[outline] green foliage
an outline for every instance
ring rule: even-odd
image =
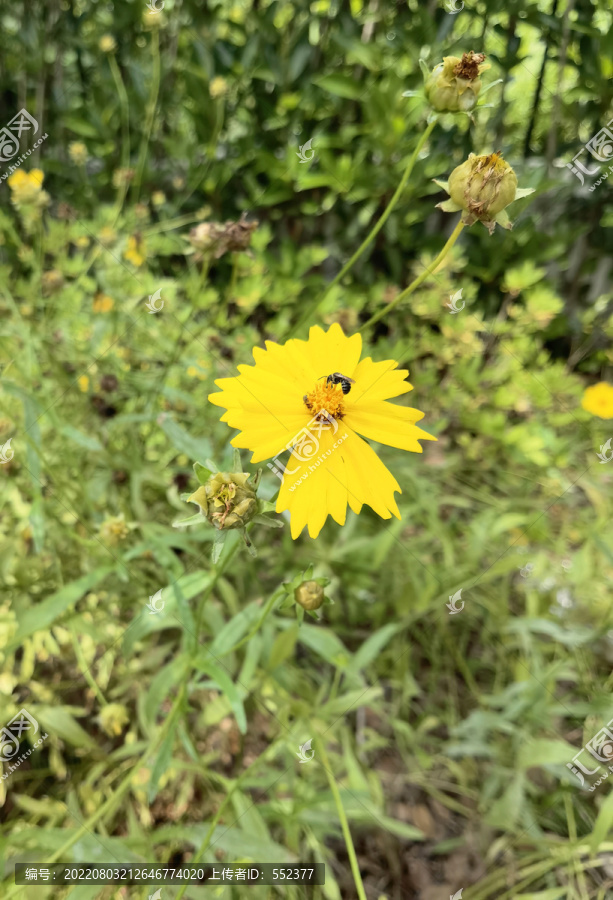
[[[0,447],[11,439],[14,456],[0,467],[0,729],[24,707],[49,736],[0,787],[0,876],[6,897],[28,897],[30,889],[11,887],[14,862],[325,861],[328,880],[311,895],[328,900],[357,895],[338,801],[347,818],[365,885],[374,897],[417,888],[420,865],[445,896],[465,886],[469,900],[509,896],[557,900],[570,884],[578,897],[594,896],[611,848],[612,808],[604,788],[583,792],[565,764],[611,720],[611,474],[596,456],[612,428],[580,407],[588,383],[611,379],[613,308],[606,230],[613,214],[609,185],[583,190],[564,166],[610,119],[608,83],[613,72],[612,12],[604,2],[467,4],[460,14],[412,1],[404,8],[360,2],[167,3],[157,17],[136,1],[108,6],[75,2],[61,6],[16,4],[0,13],[5,121],[25,106],[49,136],[20,168],[41,168],[50,202],[32,209],[4,182],[0,229]],[[257,471],[228,445],[233,434],[207,397],[267,340],[285,341],[325,292],[312,320],[354,332],[434,262],[454,222],[434,207],[442,195],[431,179],[445,179],[469,154],[501,149],[533,196],[511,207],[512,232],[471,227],[418,289],[364,336],[366,354],[408,368],[425,427],[439,438],[419,455],[375,447],[400,484],[400,521],[350,513],[343,529],[329,520],[318,539],[291,540],[285,517],[273,515],[278,480],[264,466],[255,516],[244,538],[209,526],[172,528],[188,509],[184,500],[217,471]],[[384,228],[339,284],[325,290],[383,213],[427,124],[420,66],[469,49],[486,52],[493,86],[474,118],[441,116]],[[259,221],[248,248],[207,257],[189,233],[197,223],[236,220]],[[311,578],[325,588],[328,603],[307,614],[294,601],[294,588]],[[338,794],[331,789],[320,754],[301,766],[296,750],[311,738],[325,743]],[[53,897],[112,897],[114,888],[56,888]],[[301,896],[297,889],[253,888],[252,898]],[[443,880],[440,856],[464,873],[461,885]],[[449,617],[446,599],[462,589],[462,615]],[[447,301],[460,290],[465,306],[453,315]],[[297,154],[309,140],[314,154],[305,166]],[[164,308],[146,307],[158,291]],[[116,49],[100,49],[110,34]]]

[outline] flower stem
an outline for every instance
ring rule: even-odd
[[[391,200],[381,216],[365,239],[353,255],[327,287],[323,294],[309,307],[304,315],[294,327],[288,336],[292,336],[304,323],[310,320],[317,309],[325,300],[331,290],[341,281],[372,242],[386,222],[401,196],[420,152],[432,131],[437,120],[433,119],[427,126],[422,134]]]
[[[322,761],[334,799],[342,830],[353,876],[356,889],[359,900],[368,900],[364,888],[347,819],[338,788],[334,777],[331,771],[329,762],[322,739],[317,741],[318,749],[318,754]]]
[[[152,87],[147,112],[147,116],[139,153],[138,167],[133,187],[133,200],[135,204],[138,200],[145,164],[154,121],[158,98],[160,83],[160,58],[158,29],[153,29],[151,39],[152,61]]]
[[[366,322],[360,329],[360,331],[377,322],[399,304],[403,300],[412,294],[440,264],[444,258],[456,242],[465,225],[461,219],[456,226],[452,234],[439,254],[433,262],[403,291],[390,303],[381,309]]]

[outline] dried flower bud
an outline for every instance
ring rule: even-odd
[[[247,482],[250,473],[235,473],[219,472],[210,476],[206,484],[199,487],[187,500],[199,504],[202,513],[213,526],[220,530],[226,530],[245,527],[250,520],[257,514],[257,500],[256,493]]]
[[[485,55],[471,52],[463,54],[461,59],[453,56],[443,57],[443,62],[436,66],[426,81],[425,88],[426,97],[433,108],[440,112],[468,112],[473,109],[476,104],[481,87],[480,74],[491,66],[484,64]]]
[[[215,259],[219,258],[227,252],[234,251],[245,251],[249,246],[253,231],[258,227],[258,222],[247,222],[244,214],[238,222],[229,221],[222,225],[214,223],[202,223],[190,230],[189,241],[195,249],[205,253],[212,253]]]
[[[325,599],[323,587],[313,580],[303,582],[294,590],[295,602],[308,611],[319,609],[322,605]]]
[[[99,714],[99,723],[104,732],[110,737],[119,736],[123,730],[124,726],[130,721],[128,711],[123,704],[113,703],[103,707]]]
[[[466,161],[452,171],[448,183],[436,182],[449,193],[451,199],[437,205],[446,212],[463,211],[462,221],[468,226],[480,220],[492,234],[496,223],[508,229],[512,227],[505,210],[510,203],[533,192],[533,189],[517,189],[517,176],[513,169],[502,157],[501,152],[476,156],[471,153]]]

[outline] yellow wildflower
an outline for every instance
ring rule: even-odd
[[[290,510],[292,538],[296,538],[307,525],[310,537],[317,537],[329,514],[340,524],[345,524],[347,505],[358,514],[365,503],[383,518],[400,517],[394,496],[401,488],[369,444],[360,437],[421,454],[420,439],[437,440],[414,424],[424,416],[421,411],[387,402],[413,388],[405,380],[407,370],[398,370],[394,360],[375,362],[369,357],[361,360],[362,340],[359,333],[348,338],[336,322],[325,333],[319,326],[311,327],[308,341],[292,339],[282,346],[268,340],[265,350],[254,348],[255,366],[240,366],[240,376],[215,381],[221,392],[209,395],[209,401],[227,410],[221,419],[241,432],[231,441],[233,446],[253,450],[252,463],[281,454],[287,446],[293,448],[286,468],[276,460],[269,467],[278,475],[278,466],[285,471],[275,511]]]
[[[89,387],[89,378],[87,375],[83,375],[78,378],[78,382],[79,388],[82,392],[86,392]]]
[[[146,259],[144,241],[140,236],[130,236],[128,239],[128,245],[126,250],[123,255],[125,259],[126,259],[134,265],[140,267],[144,263]]]
[[[78,141],[69,144],[68,151],[71,161],[76,165],[84,165],[88,158],[88,153],[86,145],[82,142]]]
[[[222,76],[217,76],[212,79],[209,86],[209,92],[212,99],[217,99],[225,96],[228,91],[228,85],[226,80]]]
[[[98,313],[108,313],[114,308],[114,300],[110,297],[101,292],[97,292],[94,298],[93,305],[93,312]]]
[[[594,415],[604,419],[609,419],[613,418],[613,385],[606,382],[600,382],[587,388],[584,393],[582,400],[582,408]]]
[[[116,47],[116,42],[113,36],[107,34],[102,37],[99,42],[99,48],[102,52],[106,53],[110,53],[114,51]]]

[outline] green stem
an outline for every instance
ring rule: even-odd
[[[440,264],[456,242],[464,227],[464,224],[461,219],[456,226],[452,234],[439,254],[430,266],[425,269],[423,273],[419,276],[389,304],[381,309],[366,322],[360,329],[360,331],[377,322],[399,304],[403,300],[412,294]]]
[[[151,44],[152,54],[152,82],[151,93],[147,113],[147,117],[139,154],[138,168],[133,188],[133,201],[137,203],[147,154],[147,149],[150,141],[158,98],[160,82],[160,75],[159,30],[155,27],[152,32]]]
[[[324,746],[323,740],[318,740],[318,754],[321,758],[322,764],[326,772],[331,791],[333,795],[343,834],[357,893],[359,900],[367,900],[362,880],[348,823],[338,788],[330,767],[329,761]]]
[[[122,131],[122,167],[124,171],[129,168],[130,156],[129,113],[129,100],[118,65],[114,56],[109,54],[108,60],[111,72],[117,91],[119,100],[120,108]],[[116,207],[113,221],[115,226],[119,218],[127,190],[127,178],[123,185],[119,187]]]
[[[419,140],[414,152],[409,161],[398,186],[388,205],[375,225],[357,250],[328,286],[321,297],[314,302],[288,335],[290,337],[306,323],[313,316],[317,309],[325,300],[332,289],[341,281],[372,242],[384,225],[395,207],[403,192],[420,152],[435,126],[437,120],[433,119],[428,125]]]

